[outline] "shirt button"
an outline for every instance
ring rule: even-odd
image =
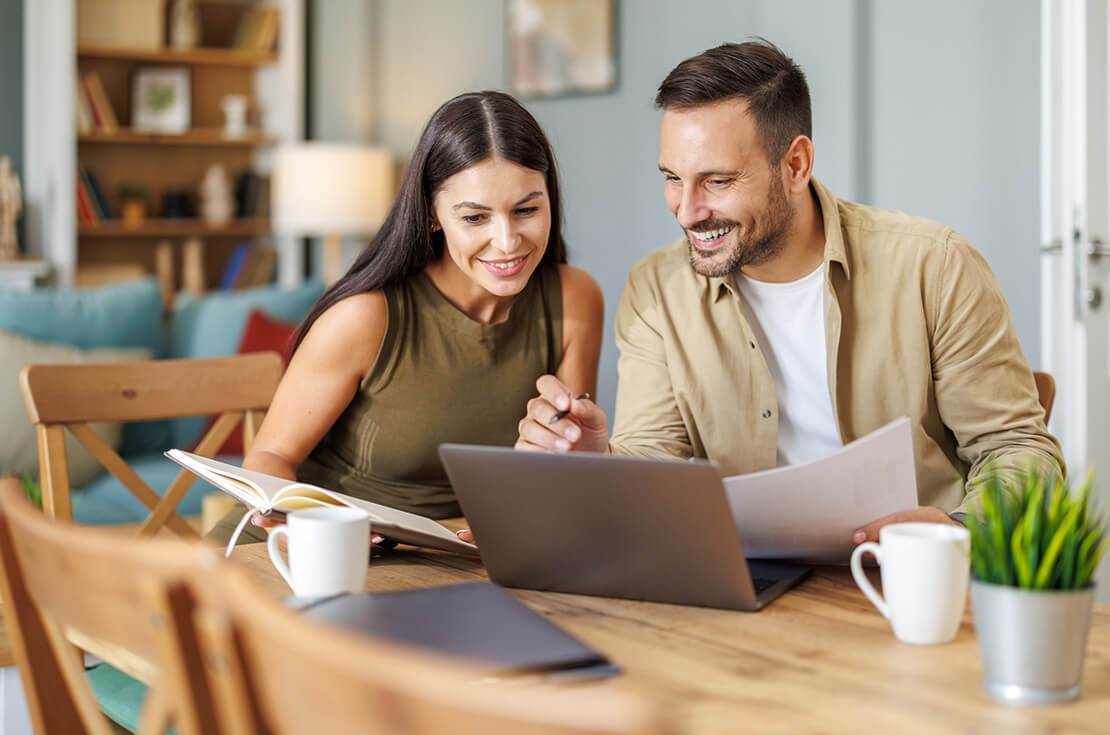
[[[750,348],[755,349],[756,345],[754,342],[755,341],[750,341],[749,344]]]
[[[772,415],[772,411],[769,409],[765,409],[762,413],[762,417],[765,418],[770,418]]]

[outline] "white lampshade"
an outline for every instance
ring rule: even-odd
[[[275,152],[272,179],[272,227],[276,234],[299,236],[324,235],[365,235],[374,233],[382,224],[393,198],[393,164],[390,154],[383,149],[362,145],[313,142],[302,142],[280,146]]]

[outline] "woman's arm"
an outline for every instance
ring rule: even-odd
[[[592,400],[597,401],[597,377],[604,323],[604,298],[600,287],[591,275],[585,271],[568,265],[559,265],[563,310],[563,357],[555,376],[578,395],[589,392]]]
[[[377,357],[387,325],[387,311],[384,293],[369,292],[344,299],[326,310],[313,325],[292,358],[250,451],[244,459],[243,468],[293,480],[297,469],[352,400],[362,379],[369,371]]]

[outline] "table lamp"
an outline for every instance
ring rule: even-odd
[[[314,142],[299,142],[280,146],[275,152],[271,187],[272,225],[275,234],[301,237],[320,236],[324,238],[324,279],[329,285],[339,277],[341,266],[341,237],[346,236],[369,236],[374,234],[384,221],[394,194],[393,162],[389,153],[383,149],[364,145]]]

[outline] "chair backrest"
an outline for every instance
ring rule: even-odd
[[[1051,416],[1053,406],[1056,392],[1056,386],[1054,378],[1050,373],[1036,371],[1033,373],[1038,394],[1038,400],[1045,413],[1045,423],[1047,424]]]
[[[84,671],[83,656],[74,646],[75,642],[151,687],[142,711],[143,730],[163,732],[169,722],[188,735],[214,732],[217,724],[192,626],[192,592],[197,580],[209,577],[219,558],[215,550],[200,544],[187,544],[174,539],[142,540],[123,538],[118,531],[80,527],[49,519],[28,501],[19,482],[0,481],[0,594],[4,601],[4,616],[36,733],[111,733],[111,729],[100,712]]]
[[[240,684],[237,695],[218,704],[225,732],[283,735],[310,732],[357,732],[370,734],[415,735],[449,732],[461,735],[505,735],[521,733],[540,735],[627,735],[669,732],[655,711],[638,698],[608,688],[601,690],[566,689],[505,681],[490,683],[480,672],[453,660],[323,625],[300,616],[276,602],[251,582],[243,569],[222,566],[220,576],[225,630],[219,632],[215,616],[207,616],[204,660],[214,667],[209,682],[212,691],[231,692]]]
[[[193,451],[204,456],[213,457],[239,423],[244,423],[244,446],[249,448],[281,378],[283,367],[280,355],[270,352],[199,360],[162,360],[90,365],[26,365],[21,372],[20,381],[29,418],[37,430],[43,508],[50,517],[69,520],[73,517],[63,434],[68,429],[97,460],[152,511],[140,528],[140,535],[152,535],[165,526],[184,537],[197,537],[196,532],[174,511],[196,478],[183,469],[160,498],[127,464],[118,453],[88,426],[93,421],[142,421],[219,413],[218,419]]]

